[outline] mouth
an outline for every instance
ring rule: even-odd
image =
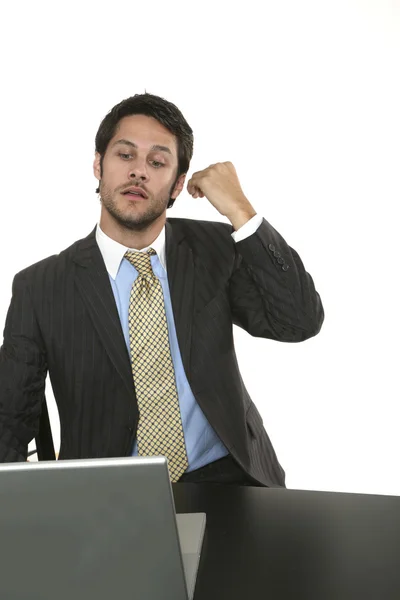
[[[123,194],[121,195],[127,196],[129,199],[134,200],[143,200],[147,199],[147,194],[141,188],[135,187],[131,187],[121,193]]]

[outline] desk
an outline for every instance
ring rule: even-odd
[[[202,512],[207,513],[207,523],[194,600],[370,600],[400,600],[400,497],[248,487],[225,486],[218,484],[188,484],[178,483],[172,485],[177,513]]]

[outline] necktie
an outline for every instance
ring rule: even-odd
[[[153,273],[150,256],[157,253],[151,247],[146,253],[126,251],[125,257],[139,272],[131,290],[129,308],[129,329],[131,364],[139,411],[139,420],[137,432],[138,454],[144,456],[167,456],[168,466],[171,482],[176,482],[187,469],[188,464],[174,371],[170,350],[163,294],[161,283]]]

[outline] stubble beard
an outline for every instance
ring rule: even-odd
[[[169,195],[154,199],[149,198],[144,201],[147,205],[145,211],[138,201],[137,212],[135,212],[135,208],[133,202],[131,209],[120,210],[117,205],[115,198],[119,196],[119,192],[112,193],[103,183],[100,186],[100,202],[115,221],[121,226],[132,231],[144,231],[158,218],[165,212],[169,201]]]

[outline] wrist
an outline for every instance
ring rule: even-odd
[[[233,215],[227,216],[236,231],[244,225],[253,217],[258,213],[253,209],[249,209],[244,211],[238,211]]]

